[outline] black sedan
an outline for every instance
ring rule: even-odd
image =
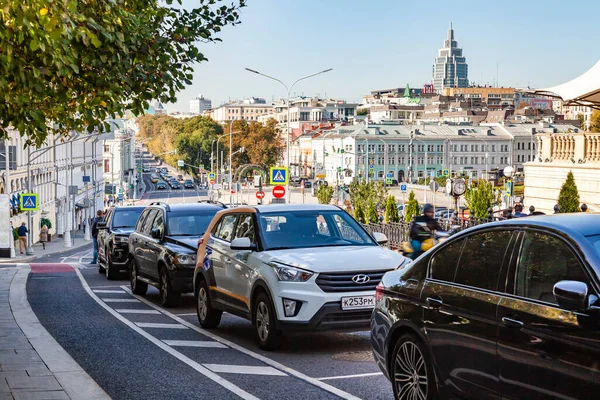
[[[189,189],[194,189],[194,184],[192,180],[186,180],[184,183],[184,188]]]
[[[156,189],[159,190],[165,190],[167,189],[167,185],[163,182],[162,181],[157,183],[156,184]]]
[[[386,274],[376,290],[376,304],[372,317],[371,340],[376,362],[391,381],[396,399],[596,399],[600,390],[600,214],[577,213],[523,218],[481,225],[462,232],[424,254],[412,263]]]

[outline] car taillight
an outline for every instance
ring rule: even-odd
[[[384,293],[384,286],[382,282],[380,282],[376,287],[375,300],[378,301],[383,297]]]

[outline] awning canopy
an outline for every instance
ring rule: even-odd
[[[600,60],[592,68],[578,77],[568,82],[552,87],[544,89],[529,90],[528,92],[562,99],[565,105],[573,105],[588,106],[596,109],[600,109]]]

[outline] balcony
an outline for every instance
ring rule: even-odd
[[[538,161],[541,162],[569,162],[580,164],[591,162],[596,163],[600,163],[600,133],[582,132],[577,133],[557,134],[546,134],[536,135],[538,140]]]

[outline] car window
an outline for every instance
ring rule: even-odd
[[[168,236],[199,236],[205,233],[217,210],[209,209],[204,209],[202,210],[178,211],[172,211],[168,212]]]
[[[112,218],[113,218],[113,228],[131,228],[135,226],[139,217],[143,210],[141,209],[118,209],[114,211]]]
[[[144,211],[140,216],[137,221],[135,227],[135,231],[138,232],[142,232],[143,222],[144,224],[145,219],[150,211],[153,211],[149,209],[148,210],[144,210]]]
[[[357,232],[353,227],[349,225],[347,221],[343,219],[340,215],[336,214],[333,217],[340,235],[343,239],[353,241],[357,243],[367,243]]]
[[[142,233],[148,235],[150,235],[151,230],[154,219],[160,210],[154,209],[149,212],[149,213],[144,221],[142,228]]]
[[[454,278],[463,247],[466,240],[462,239],[446,245],[434,254],[430,262],[430,278],[450,282],[454,282]]]
[[[522,244],[517,269],[517,275],[515,281],[515,294],[522,297],[557,304],[553,294],[553,288],[556,283],[562,280],[572,280],[584,282],[589,286],[589,282],[583,267],[579,262],[574,254],[562,240],[552,235],[535,232],[527,232]]]
[[[152,224],[152,228],[150,229],[159,229],[161,236],[164,232],[164,216],[162,212],[163,211],[158,210],[158,212],[155,217]]]
[[[497,290],[497,282],[504,258],[511,236],[511,231],[497,231],[492,231],[475,234],[467,237],[459,262],[455,276],[454,282],[457,283],[489,290]]]
[[[235,225],[237,218],[237,214],[228,214],[223,217],[219,225],[219,228],[216,235],[217,238],[227,241],[231,241],[234,233]]]
[[[318,234],[326,236],[331,236],[330,230],[326,220],[324,216],[322,215],[317,215],[316,218],[317,230]]]
[[[600,235],[594,235],[590,236],[587,236],[587,238],[592,244],[594,248],[598,255],[600,255]]]
[[[235,238],[246,237],[250,239],[251,243],[255,243],[255,228],[252,215],[250,214],[241,214],[236,229],[236,233]]]

